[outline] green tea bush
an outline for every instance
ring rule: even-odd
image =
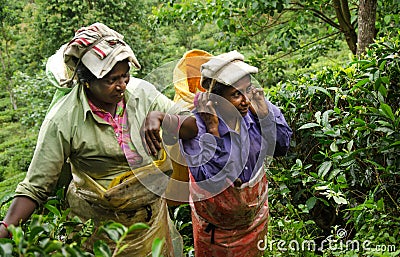
[[[27,75],[21,72],[17,72],[13,78],[14,87],[13,92],[16,99],[17,109],[14,111],[9,103],[9,96],[6,94],[2,94],[0,100],[0,120],[2,127],[0,134],[0,181],[2,181],[8,176],[13,176],[14,174],[27,171],[31,160],[36,142],[37,133],[46,113],[52,98],[54,89],[45,77],[43,71],[34,78]]]
[[[288,122],[294,132],[288,156],[275,161],[269,171],[276,186],[272,190],[272,203],[278,202],[294,206],[297,210],[279,209],[282,213],[300,213],[298,217],[302,222],[312,220],[321,230],[319,236],[330,235],[334,229],[343,228],[346,232],[346,240],[369,240],[372,245],[390,244],[400,247],[396,239],[400,237],[400,159],[400,81],[400,38],[398,33],[376,41],[362,58],[354,60],[344,67],[325,68],[313,74],[304,74],[295,81],[283,83],[269,92],[271,100],[281,106]],[[341,253],[337,251],[331,254]]]
[[[374,42],[363,57],[341,67],[324,68],[315,73],[301,74],[296,80],[288,81],[268,90],[271,101],[281,107],[294,133],[288,155],[274,160],[267,171],[270,182],[269,200],[271,216],[265,246],[265,255],[282,256],[355,256],[359,255],[378,256],[395,256],[400,254],[398,239],[400,235],[400,131],[400,38],[397,33]],[[59,202],[62,198],[50,200],[45,206],[45,212],[34,215],[23,227],[13,228],[14,240],[0,239],[0,256],[89,256],[81,246],[93,231],[93,223],[68,218],[68,211]],[[16,81],[22,82],[15,88],[19,107],[14,117],[28,128],[33,126],[35,132],[43,119],[52,95],[52,89],[43,78],[32,80],[21,73]],[[116,256],[123,247],[123,237],[133,229],[145,229],[142,224],[127,229],[118,223],[105,223],[102,231],[110,236],[119,246],[112,250],[102,241],[96,242],[96,256]],[[185,242],[185,253],[192,257],[193,251],[189,205],[183,205],[172,210],[172,217]],[[1,134],[1,166],[9,168],[12,162],[22,169],[26,168],[28,158],[22,158],[18,150],[13,150],[13,142],[6,140],[6,135]],[[347,242],[368,242],[369,248],[348,248]],[[314,242],[316,247],[300,253],[297,245]],[[21,147],[30,152],[35,144],[27,139],[21,140]],[[155,256],[163,244],[163,240],[157,240],[154,244]],[[280,239],[287,244],[278,245]],[[5,122],[11,123],[6,114]]]
[[[149,225],[142,223],[135,223],[128,228],[119,223],[111,221],[105,222],[96,229],[92,220],[84,222],[78,218],[69,216],[70,211],[66,206],[64,199],[64,190],[58,190],[57,195],[53,198],[48,200],[43,207],[36,211],[26,223],[18,227],[10,226],[10,230],[13,236],[13,239],[0,239],[0,256],[5,257],[21,256],[28,257],[40,256],[42,257],[53,256],[84,257],[88,256],[105,257],[111,257],[120,256],[126,246],[124,240],[127,235],[135,230],[149,229]],[[89,237],[93,235],[96,231],[100,234],[104,234],[116,244],[110,247],[106,242],[99,240],[92,245],[93,251],[88,250],[84,244]],[[159,257],[165,240],[156,238],[153,242],[152,249],[152,256]]]
[[[21,72],[17,72],[13,77],[15,86],[13,90],[17,101],[19,120],[26,128],[34,129],[37,132],[43,120],[49,106],[51,102],[53,95],[55,91],[55,87],[51,85],[45,74],[42,70],[36,77],[32,77],[28,75]]]

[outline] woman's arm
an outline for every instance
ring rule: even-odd
[[[250,110],[259,120],[264,119],[268,114],[270,110],[273,115],[275,123],[276,135],[276,139],[274,151],[274,156],[285,156],[289,148],[290,140],[292,134],[292,130],[288,125],[282,113],[279,108],[266,100],[262,89],[257,88],[252,90],[253,92]],[[267,106],[270,105],[270,108]]]
[[[274,113],[276,124],[276,141],[274,155],[275,157],[282,156],[286,155],[290,145],[290,140],[293,132],[287,123],[282,113],[279,108],[272,104],[271,103],[273,113]]]
[[[3,220],[8,226],[11,225],[18,226],[22,221],[22,223],[26,221],[31,215],[37,207],[37,203],[35,201],[28,197],[22,196],[16,196],[12,202],[9,208],[4,220]],[[7,230],[4,226],[0,226],[0,238],[5,238],[9,236],[9,234]]]
[[[188,139],[193,138],[197,135],[197,131],[198,131],[195,118],[192,116],[186,115],[170,114],[159,111],[152,111],[147,115],[141,130],[142,139],[144,140],[144,143],[147,148],[148,152],[154,156],[156,156],[158,151],[161,149],[161,144],[162,140],[160,134],[160,129],[163,128],[164,140],[169,144],[173,144],[177,142],[178,138],[183,139]]]

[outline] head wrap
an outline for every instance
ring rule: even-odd
[[[223,84],[228,85],[232,85],[238,81],[246,75],[253,74],[258,72],[259,69],[244,62],[244,56],[235,50],[230,52],[226,53],[213,57],[211,57],[209,61],[205,63],[201,66],[201,73],[202,77],[201,80],[201,84],[205,78],[210,78]]]
[[[95,23],[87,27],[83,27],[76,31],[74,38],[66,45],[64,52],[64,61],[70,69],[75,70],[78,63],[80,61],[99,79],[104,77],[115,65],[118,62],[127,59],[137,68],[141,68],[131,48],[123,40],[123,36],[105,25],[101,23]]]

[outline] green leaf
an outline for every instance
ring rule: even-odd
[[[59,210],[57,209],[58,208],[50,204],[47,203],[44,205],[46,209],[47,209],[54,214],[59,217],[61,216],[61,214]]]
[[[328,127],[329,125],[329,116],[332,112],[333,114],[333,110],[329,110],[325,111],[322,115],[322,124],[324,127]]]
[[[340,196],[333,196],[334,201],[338,204],[346,204],[348,203],[346,199]]]
[[[337,145],[335,141],[333,141],[330,145],[330,147],[331,151],[336,152],[340,151],[339,150]]]
[[[99,240],[94,243],[94,248],[93,250],[96,257],[111,257],[112,255],[111,251],[107,244],[102,240]]]
[[[165,240],[165,238],[161,239],[157,238],[155,238],[152,244],[152,257],[160,257],[161,255],[162,250]]]
[[[316,123],[309,123],[302,125],[299,129],[299,130],[304,129],[306,129],[316,127],[320,127],[320,125]]]
[[[319,34],[319,30],[317,28],[313,28],[311,31],[312,33],[318,35]]]
[[[386,84],[390,84],[390,80],[389,77],[385,76],[381,76],[383,77],[380,77],[382,82],[384,82]]]
[[[350,152],[352,150],[354,142],[354,140],[352,140],[348,142],[347,145],[347,150]]]
[[[355,160],[353,159],[350,160],[342,163],[340,163],[341,168],[342,167],[347,167],[353,164],[354,162],[355,164]]]
[[[327,95],[327,96],[331,98],[332,97],[331,95],[325,88],[317,86],[311,86],[308,88],[312,89],[322,92]]]
[[[356,118],[354,119],[355,121],[356,122],[362,126],[365,126],[366,124],[364,120],[359,118]]]
[[[218,24],[216,25],[220,28],[219,29],[223,30],[222,29],[224,25],[224,20],[222,19],[218,19],[216,23]]]
[[[306,203],[308,210],[311,210],[315,205],[317,199],[316,197],[313,197],[309,198],[306,202]]]
[[[370,81],[370,79],[368,78],[364,78],[366,79],[360,80],[360,81],[356,83],[355,87],[359,87],[364,85]]]
[[[328,178],[329,181],[336,177],[338,173],[339,174],[341,171],[341,169],[333,169]]]
[[[379,92],[382,96],[387,97],[387,94],[388,92],[385,86],[384,85],[380,85],[378,89]]]
[[[32,228],[30,233],[29,236],[29,241],[32,242],[35,237],[39,235],[38,234],[42,232],[43,230],[44,232],[44,228],[41,226],[36,226]]]
[[[105,228],[104,230],[107,234],[109,238],[115,242],[117,242],[119,239],[121,235],[122,234],[118,233],[119,232],[113,229],[111,229]]]
[[[324,177],[329,171],[331,169],[332,163],[331,161],[326,161],[322,163],[318,170],[318,176],[322,178],[324,178]]]
[[[392,147],[400,145],[400,141],[397,141],[393,143],[389,146]]]
[[[343,183],[343,184],[347,182],[345,176],[342,174],[340,174],[336,179],[338,183]]]
[[[317,123],[320,124],[321,122],[321,112],[319,111],[317,111],[314,116],[315,116]]]
[[[150,227],[147,224],[143,223],[136,223],[132,225],[128,228],[128,233],[129,233],[135,230],[143,229],[147,229]]]
[[[47,244],[46,245],[46,246],[44,250],[47,253],[51,253],[60,249],[61,249],[62,245],[63,245],[62,242],[56,240],[52,240]]]
[[[382,114],[386,117],[393,121],[395,120],[395,119],[394,115],[390,106],[384,103],[381,103],[380,108]]]
[[[382,71],[383,71],[387,62],[387,60],[385,60],[379,65],[379,69]],[[383,77],[380,78],[383,80]]]
[[[382,132],[389,135],[394,133],[395,132],[391,129],[386,127],[379,127],[374,130],[374,131],[378,132]]]
[[[381,199],[377,201],[377,206],[379,211],[384,211],[384,199],[383,198],[379,198]]]
[[[392,15],[385,15],[384,20],[384,21],[387,26],[391,21]]]
[[[115,222],[109,222],[103,226],[101,231],[103,231],[115,242],[117,242],[122,235],[127,231],[127,228],[123,225],[119,223]]]

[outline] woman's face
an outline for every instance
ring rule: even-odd
[[[250,105],[249,95],[253,87],[251,83],[251,76],[245,76],[234,84],[235,85],[226,88],[221,96],[229,102],[223,101],[219,101],[218,105],[221,111],[223,108],[223,112],[227,114],[232,111],[232,104],[236,108],[242,117],[246,115],[248,112]]]
[[[97,79],[91,82],[89,89],[90,93],[96,102],[105,105],[111,104],[115,104],[122,100],[127,83],[128,84],[130,77],[129,71],[130,69],[128,61],[122,61],[117,63],[109,73],[101,79]]]

